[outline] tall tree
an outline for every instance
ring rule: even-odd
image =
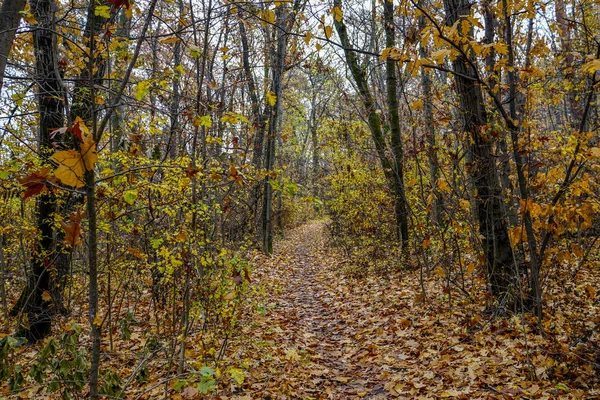
[[[469,49],[459,46],[459,54],[452,62],[457,92],[460,100],[460,107],[462,115],[462,129],[468,134],[467,145],[470,158],[470,174],[473,186],[476,191],[476,204],[479,229],[486,261],[488,277],[492,292],[496,297],[504,294],[510,289],[514,281],[512,249],[508,234],[502,191],[498,176],[497,166],[493,156],[492,143],[485,135],[485,127],[488,121],[485,103],[481,89],[477,82],[478,78]],[[444,0],[445,18],[445,24],[449,27],[469,16],[471,12],[471,3],[465,0]]]
[[[39,117],[38,139],[40,155],[45,162],[53,151],[52,140],[52,132],[64,125],[64,116],[63,91],[58,68],[58,61],[56,51],[56,33],[54,19],[54,2],[50,0],[30,0],[30,7],[37,22],[33,31],[34,50],[36,62],[36,81],[38,85],[37,97]],[[56,268],[55,264],[57,255],[54,251],[53,230],[53,214],[55,210],[55,203],[54,196],[50,190],[45,190],[37,200],[36,211],[37,227],[39,231],[39,240],[37,244],[36,254],[32,258],[32,269],[29,278],[28,290],[22,293],[30,299],[25,300],[29,321],[29,329],[26,335],[30,340],[35,341],[50,333],[51,327],[50,307],[52,303],[50,292],[50,272]]]

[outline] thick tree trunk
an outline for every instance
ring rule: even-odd
[[[489,138],[485,136],[484,127],[487,122],[487,118],[483,96],[480,87],[476,84],[477,75],[464,54],[456,57],[452,64],[455,73],[456,89],[460,99],[460,105],[463,116],[463,130],[468,133],[467,144],[472,161],[469,167],[471,177],[476,193],[477,214],[481,238],[487,266],[488,278],[492,292],[496,296],[500,296],[511,288],[515,277],[511,267],[513,263],[513,256],[505,218],[502,190],[499,182],[497,169],[492,152],[492,143]],[[461,18],[470,15],[470,3],[465,0],[444,0],[444,6],[446,14],[446,25],[451,26]]]
[[[33,31],[34,49],[36,61],[36,81],[38,83],[39,137],[39,151],[42,157],[48,157],[52,154],[51,132],[64,125],[64,106],[62,100],[62,87],[59,76],[58,63],[56,51],[53,5],[52,0],[32,0],[30,4],[32,12],[38,22]],[[50,333],[51,327],[50,309],[52,304],[50,293],[50,275],[52,271],[56,271],[52,224],[55,207],[55,199],[50,190],[38,196],[36,208],[36,224],[39,231],[40,238],[32,260],[32,273],[30,277],[28,292],[28,307],[29,331],[27,335],[30,340],[35,341]]]

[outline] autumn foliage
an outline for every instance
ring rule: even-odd
[[[0,61],[7,60],[0,96],[0,398],[254,399],[263,398],[345,399],[350,398],[594,398],[600,395],[598,315],[600,209],[598,181],[600,162],[598,90],[600,78],[599,12],[596,1],[389,1],[378,2],[256,1],[108,0],[100,1],[4,0],[0,14],[1,26],[20,21],[19,29],[0,31]]]

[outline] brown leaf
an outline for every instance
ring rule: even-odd
[[[26,188],[22,195],[25,200],[30,197],[34,196],[47,190],[46,183],[49,179],[50,168],[43,168],[38,172],[34,172],[29,175],[22,177],[16,179]]]
[[[188,399],[193,399],[197,397],[199,393],[199,391],[195,388],[191,386],[189,386],[184,389],[181,394],[183,398]]]

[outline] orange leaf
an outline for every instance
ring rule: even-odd
[[[69,218],[71,223],[67,223],[63,221],[60,222],[61,226],[66,234],[65,238],[65,242],[71,246],[76,246],[82,244],[81,236],[82,232],[81,227],[81,222],[83,215],[78,211],[71,214]]]

